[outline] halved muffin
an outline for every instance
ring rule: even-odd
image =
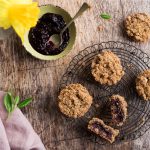
[[[123,99],[125,98],[119,95],[112,95],[110,98],[110,106],[112,118],[112,121],[113,125],[120,126],[122,126],[125,121],[127,117],[127,103],[125,99]]]
[[[116,137],[119,133],[119,130],[113,128],[107,125],[103,122],[104,121],[98,118],[92,118],[92,120],[90,120],[88,125],[88,129],[99,136],[108,141],[111,143],[112,143],[114,142]]]

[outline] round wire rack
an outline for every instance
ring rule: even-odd
[[[135,87],[135,80],[138,74],[142,71],[150,68],[150,59],[148,55],[139,49],[126,43],[110,41],[109,42],[105,42],[88,47],[82,51],[76,56],[73,59],[70,63],[67,69],[60,82],[59,91],[67,85],[74,83],[80,83],[87,88],[90,93],[93,97],[94,101],[89,111],[85,115],[84,117],[77,119],[73,119],[67,118],[63,116],[63,119],[66,119],[66,123],[70,124],[70,129],[73,124],[77,124],[77,128],[74,128],[75,130],[78,129],[81,134],[81,138],[86,137],[96,143],[102,144],[106,144],[108,143],[91,133],[87,131],[87,125],[89,120],[93,117],[97,117],[103,119],[106,124],[109,124],[111,119],[110,114],[109,108],[108,99],[112,94],[118,94],[124,96],[127,101],[128,105],[128,116],[126,121],[122,127],[117,127],[120,131],[120,135],[116,138],[116,142],[131,140],[137,139],[145,133],[150,127],[150,103],[141,99],[136,92]],[[91,63],[94,57],[98,54],[103,50],[108,50],[108,49],[115,53],[120,59],[125,72],[125,74],[119,82],[118,84],[111,86],[101,85],[95,81],[91,74]],[[82,128],[81,130],[78,128]]]

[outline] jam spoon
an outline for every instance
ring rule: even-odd
[[[51,41],[52,42],[53,42],[55,47],[58,48],[63,42],[62,34],[63,36],[63,34],[69,26],[73,23],[75,19],[79,17],[81,15],[83,15],[81,14],[89,8],[91,7],[86,3],[83,3],[83,4],[79,10],[69,23],[65,26],[59,34],[53,34],[49,39],[47,42]]]

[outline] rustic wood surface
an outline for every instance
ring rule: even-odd
[[[150,55],[150,42],[148,43],[141,44],[130,41],[129,40],[124,33],[122,24],[123,20],[128,14],[136,12],[146,12],[150,13],[150,0],[45,0],[39,0],[39,5],[48,4],[52,4],[57,5],[67,10],[73,16],[82,4],[85,1],[86,1],[91,5],[91,9],[87,12],[84,13],[84,15],[75,21],[77,29],[77,35],[75,44],[71,52],[65,57],[59,60],[53,61],[44,61],[38,60],[34,58],[29,54],[25,50],[21,44],[21,42],[19,39],[11,29],[7,31],[0,30],[0,61],[1,65],[0,70],[0,89],[6,91],[11,90],[18,94],[24,98],[30,96],[34,99],[32,104],[23,110],[23,111],[33,126],[35,130],[40,136],[45,146],[49,150],[85,150],[110,150],[114,149],[119,150],[150,150],[150,132],[146,132],[146,134],[140,138],[134,141],[131,141],[114,145],[101,146],[90,141],[83,137],[82,138],[78,137],[74,138],[76,133],[74,133],[73,129],[67,128],[67,125],[63,119],[61,119],[61,115],[57,108],[57,87],[62,75],[67,67],[72,58],[80,51],[89,46],[95,43],[99,43],[105,41],[121,41],[129,43],[138,47]],[[103,20],[98,16],[103,12],[107,12],[112,15],[112,21],[107,21]],[[98,31],[97,28],[99,25],[104,27],[103,31]]]

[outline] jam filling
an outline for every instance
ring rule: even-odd
[[[122,110],[118,99],[111,101],[112,107],[112,113],[115,114],[115,118],[114,119],[119,122],[123,122],[124,120],[124,114]]]
[[[105,134],[107,138],[111,139],[112,137],[112,132],[108,129],[107,129],[102,125],[98,122],[94,122],[92,125],[93,129],[98,129],[100,133],[101,133],[101,132]]]
[[[30,29],[29,34],[29,41],[32,47],[38,52],[44,55],[56,55],[62,52],[67,45],[70,38],[69,34],[69,30],[68,29],[63,33],[62,37],[63,41],[61,45],[57,48],[56,47],[53,42],[50,41],[50,37],[54,34],[59,34],[61,31],[66,25],[66,24],[62,16],[57,14],[49,13],[47,13],[42,16],[37,23],[38,24],[34,27]]]

